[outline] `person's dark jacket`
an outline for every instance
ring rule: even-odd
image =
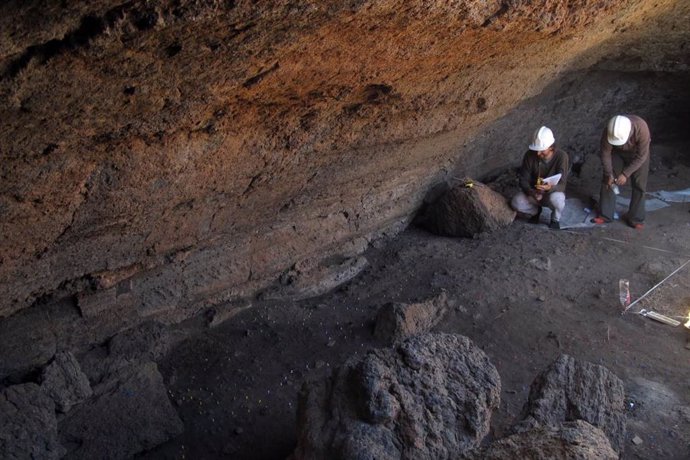
[[[525,153],[519,175],[519,185],[521,189],[525,194],[530,195],[537,193],[535,188],[538,178],[546,178],[558,174],[562,174],[561,178],[558,184],[548,192],[538,192],[545,194],[565,191],[569,169],[569,157],[567,153],[559,149],[555,149],[554,154],[549,162],[544,162],[537,156],[537,152],[529,150]]]

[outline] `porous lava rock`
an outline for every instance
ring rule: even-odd
[[[169,351],[179,338],[175,334],[170,328],[156,321],[149,321],[119,333],[112,337],[108,343],[108,353],[111,358],[118,358],[124,360],[136,360],[137,362],[154,361],[158,361]]]
[[[552,426],[544,426],[517,434],[492,442],[488,447],[476,450],[459,457],[466,460],[510,460],[519,459],[542,460],[614,460],[619,458],[618,453],[612,448],[608,439],[601,430],[582,420],[571,421]]]
[[[363,357],[350,359],[327,380],[305,385],[301,393],[298,412],[298,445],[293,455],[295,459],[341,459],[364,458],[391,459],[435,459],[452,458],[460,452],[476,447],[488,431],[492,411],[497,408],[500,396],[500,377],[487,356],[466,337],[448,334],[425,334],[410,338],[392,348],[372,350]]]
[[[567,355],[562,355],[536,378],[532,384],[528,400],[523,409],[521,420],[513,429],[518,433],[544,426],[556,426],[564,422],[583,420],[602,430],[610,441],[612,448],[619,454],[623,452],[626,429],[625,402],[625,392],[623,382],[614,374],[605,367],[586,362],[580,362]]]
[[[384,305],[378,310],[374,331],[374,335],[380,340],[391,343],[419,334],[429,332],[443,317],[448,309],[448,298],[446,292],[440,294],[423,302],[407,303],[391,302]]]
[[[29,458],[44,459],[59,459],[65,454],[65,450],[60,444],[58,439],[56,415],[53,401],[34,383],[28,383],[11,386],[0,391],[0,459],[25,459]]]
[[[55,403],[57,411],[62,412],[68,412],[73,406],[82,402],[92,395],[92,390],[88,378],[82,371],[79,363],[72,353],[66,352],[60,352],[55,355],[53,362],[44,368],[41,375],[41,388]]]
[[[111,337],[104,345],[92,347],[88,352],[81,355],[81,361],[82,369],[91,382],[101,382],[116,374],[119,369],[136,367],[153,362],[160,362],[172,348],[176,344],[187,336],[183,331],[169,327],[156,321],[147,321],[120,332]]]
[[[59,433],[62,444],[67,448],[69,458],[80,459],[102,458],[117,459],[129,458],[138,453],[152,448],[180,434],[184,428],[182,422],[171,404],[161,375],[155,363],[150,362],[118,368],[105,378],[103,382],[93,387],[95,397],[73,409],[59,424]]]
[[[515,217],[515,212],[510,207],[504,197],[483,184],[470,178],[464,178],[456,181],[451,185],[437,198],[427,205],[419,219],[419,223],[433,233],[445,236],[451,236],[472,237],[479,233],[496,230],[512,223]]]

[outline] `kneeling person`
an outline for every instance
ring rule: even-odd
[[[514,196],[511,203],[514,210],[521,214],[531,216],[530,222],[538,223],[543,205],[552,209],[550,227],[554,229],[560,229],[560,218],[565,205],[565,191],[569,166],[569,157],[566,153],[556,148],[554,135],[548,127],[543,126],[535,132],[528,150],[524,155],[519,175],[519,184],[521,191]],[[554,185],[542,182],[544,178],[561,174],[560,180]]]

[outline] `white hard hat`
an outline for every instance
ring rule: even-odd
[[[608,124],[607,133],[607,139],[610,144],[614,146],[622,146],[627,142],[632,129],[631,120],[627,117],[620,115],[618,115],[611,118]]]
[[[532,138],[532,141],[528,148],[533,151],[542,151],[547,149],[552,146],[555,142],[554,136],[552,132],[548,127],[542,126],[535,132]]]

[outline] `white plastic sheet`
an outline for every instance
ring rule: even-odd
[[[561,229],[583,228],[592,227],[596,225],[589,221],[597,215],[594,210],[586,208],[582,201],[577,198],[567,198],[565,207],[561,217],[560,223]],[[614,218],[617,219],[622,215],[626,213],[631,199],[617,196]],[[648,212],[664,208],[671,205],[655,198],[645,200],[645,207]],[[541,221],[545,223],[549,223],[551,211],[545,206],[541,216]]]
[[[690,188],[682,190],[674,191],[661,191],[651,192],[647,194],[654,197],[667,202],[679,202],[681,203],[690,202]]]

